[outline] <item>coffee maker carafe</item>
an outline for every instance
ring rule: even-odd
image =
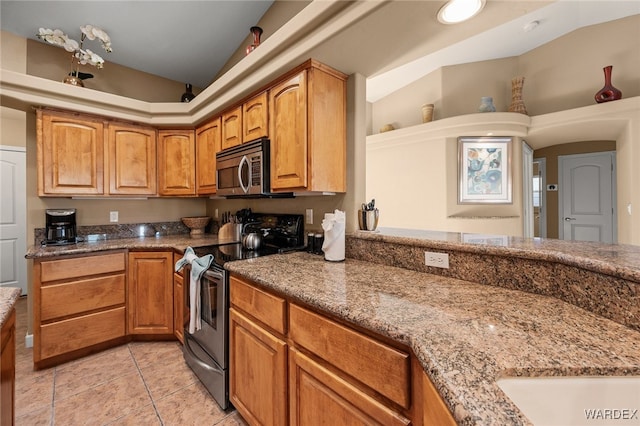
[[[76,209],[46,209],[46,239],[45,244],[52,245],[63,245],[76,243]]]

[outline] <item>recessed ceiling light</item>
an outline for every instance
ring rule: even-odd
[[[486,0],[449,0],[439,11],[437,17],[440,22],[446,24],[453,24],[462,22],[471,18],[481,11],[485,4]]]

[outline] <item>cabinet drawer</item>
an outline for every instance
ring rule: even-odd
[[[274,330],[282,334],[286,334],[286,303],[284,299],[272,295],[248,284],[235,277],[233,275],[230,279],[230,296],[231,304],[237,307]]]
[[[40,359],[44,359],[111,340],[125,335],[125,306],[49,324],[41,326],[40,334],[41,344]]]
[[[45,321],[60,317],[74,315],[80,313],[125,303],[125,275],[123,273],[115,275],[45,286],[41,288],[41,308],[40,320]]]
[[[43,282],[73,278],[92,275],[96,275],[113,272],[124,271],[125,267],[125,257],[123,251],[118,253],[99,255],[92,255],[83,257],[45,261],[41,261],[41,272],[40,281]]]
[[[336,367],[405,408],[409,408],[410,402],[410,358],[408,354],[386,345],[358,332],[293,304],[290,304],[289,314],[290,318],[289,331],[289,336],[298,344],[319,356]]]

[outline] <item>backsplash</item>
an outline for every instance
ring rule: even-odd
[[[77,226],[77,235],[86,241],[97,240],[160,236],[188,234],[190,230],[180,221],[175,222],[136,223],[128,224],[115,224],[84,226]],[[46,238],[45,228],[34,228],[34,245],[40,245]],[[217,224],[211,224],[206,230],[207,233],[212,232],[214,225],[217,230]]]
[[[381,264],[460,279],[481,284],[491,285],[554,297],[621,324],[640,332],[640,283],[632,280],[549,260],[526,259],[517,255],[500,255],[483,252],[473,252],[468,245],[465,251],[452,249],[451,244],[425,240],[416,245],[414,240],[405,244],[397,242],[380,241],[370,238],[363,239],[349,234],[346,238],[346,257]],[[425,249],[435,249],[441,253],[449,253],[449,269],[425,266]]]

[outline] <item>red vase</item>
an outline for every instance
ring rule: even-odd
[[[599,91],[595,95],[595,99],[597,103],[608,102],[608,101],[619,100],[622,96],[622,92],[616,88],[611,84],[611,79],[612,67],[611,65],[604,68],[603,69],[605,77],[605,86]]]
[[[247,55],[253,51],[253,50],[259,46],[260,42],[260,38],[263,31],[260,27],[255,26],[250,28],[250,31],[253,35],[253,43],[247,46],[246,51]]]

